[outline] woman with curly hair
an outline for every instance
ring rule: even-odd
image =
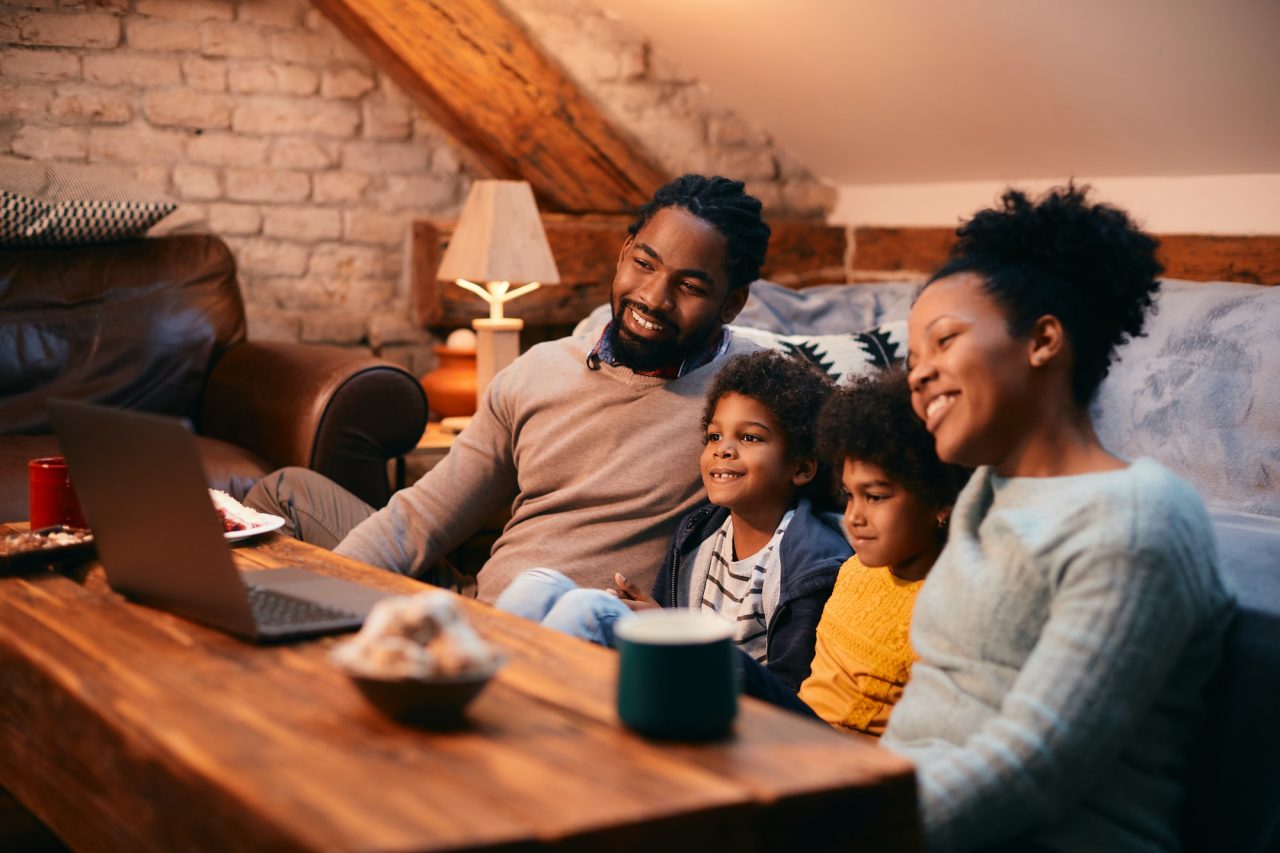
[[[928,282],[910,312],[908,365],[913,404],[944,461],[977,467],[954,507],[949,538],[917,602],[910,636],[919,658],[881,744],[915,761],[926,845],[932,851],[968,850],[1013,842],[1021,849],[1086,850],[1175,850],[1190,746],[1203,712],[1201,693],[1218,657],[1233,600],[1220,575],[1212,528],[1201,500],[1190,486],[1151,459],[1123,460],[1101,446],[1087,409],[1119,345],[1140,332],[1158,285],[1157,243],[1118,209],[1089,201],[1084,190],[1068,185],[1034,202],[1015,190],[962,226],[948,262]]]
[[[825,374],[803,361],[771,350],[734,357],[717,376],[709,390],[701,426],[704,444],[699,467],[709,502],[684,515],[651,592],[640,588],[619,573],[611,590],[581,589],[561,573],[543,567],[522,574],[500,597],[496,606],[564,632],[611,646],[615,622],[647,607],[686,607],[713,612],[734,621],[734,643],[747,657],[767,667],[793,694],[808,673],[813,656],[815,627],[842,564],[851,552],[835,514],[823,512],[828,484],[817,458],[814,416],[834,387]]]

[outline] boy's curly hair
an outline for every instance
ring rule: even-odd
[[[935,441],[913,410],[905,371],[900,368],[890,368],[870,375],[855,377],[835,391],[827,400],[818,419],[820,455],[838,472],[847,458],[876,465],[904,488],[938,507],[951,506],[970,474],[970,469],[940,461],[935,450]]]
[[[791,462],[818,457],[815,426],[815,416],[835,387],[826,374],[804,361],[773,350],[763,350],[732,358],[715,378],[708,393],[701,423],[704,441],[706,430],[713,418],[718,401],[727,394],[734,393],[753,399],[770,411],[782,432],[786,459]]]
[[[1017,338],[1026,335],[1040,316],[1055,315],[1062,323],[1074,357],[1071,380],[1073,398],[1080,407],[1087,406],[1107,373],[1116,348],[1131,337],[1141,336],[1146,314],[1160,285],[1158,277],[1164,269],[1156,258],[1158,240],[1140,230],[1121,209],[1088,201],[1089,188],[1069,185],[1052,189],[1034,202],[1017,190],[1006,190],[998,206],[981,211],[960,227],[948,260],[928,282],[969,271],[980,276],[988,293],[1005,309],[1009,333]]]

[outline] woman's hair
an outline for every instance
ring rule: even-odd
[[[1022,191],[1006,190],[998,206],[980,212],[957,230],[957,239],[945,264],[932,277],[929,283],[960,273],[975,273],[982,278],[986,290],[1006,311],[1010,335],[1025,336],[1041,316],[1052,315],[1060,319],[1073,354],[1071,381],[1073,398],[1080,407],[1087,406],[1106,375],[1116,348],[1131,337],[1141,336],[1146,312],[1158,288],[1162,267],[1155,256],[1159,241],[1138,229],[1122,209],[1088,202],[1088,188],[1069,185],[1052,189],[1033,203]]]
[[[659,188],[649,202],[639,209],[637,216],[627,230],[633,238],[660,209],[677,206],[713,225],[726,239],[726,267],[731,290],[745,286],[758,279],[766,255],[771,229],[762,218],[762,203],[745,192],[743,182],[718,176],[708,177],[692,174],[686,174]]]
[[[827,400],[818,419],[820,455],[838,472],[847,458],[876,465],[908,491],[915,493],[934,506],[951,506],[970,474],[970,469],[940,461],[935,450],[935,440],[912,409],[910,391],[904,370],[893,367],[870,375],[855,377],[835,391]]]
[[[786,460],[793,462],[812,458],[819,464],[815,416],[836,386],[826,374],[806,361],[774,350],[763,350],[732,358],[716,376],[708,392],[701,423],[704,440],[720,399],[727,394],[736,393],[755,400],[772,414],[782,434]],[[814,499],[826,499],[830,478],[824,466],[820,464],[813,483],[821,483],[821,494],[814,493]]]

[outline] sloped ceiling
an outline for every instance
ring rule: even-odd
[[[662,51],[699,78],[718,99],[769,131],[814,173],[838,185],[1047,178],[1062,176],[1166,176],[1280,173],[1280,3],[1275,0],[778,0],[595,0],[601,6],[645,32]]]

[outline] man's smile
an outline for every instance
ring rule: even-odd
[[[649,337],[668,336],[674,333],[678,335],[678,330],[674,325],[660,317],[644,311],[632,301],[626,299],[623,303],[623,323],[625,330],[638,337]]]

